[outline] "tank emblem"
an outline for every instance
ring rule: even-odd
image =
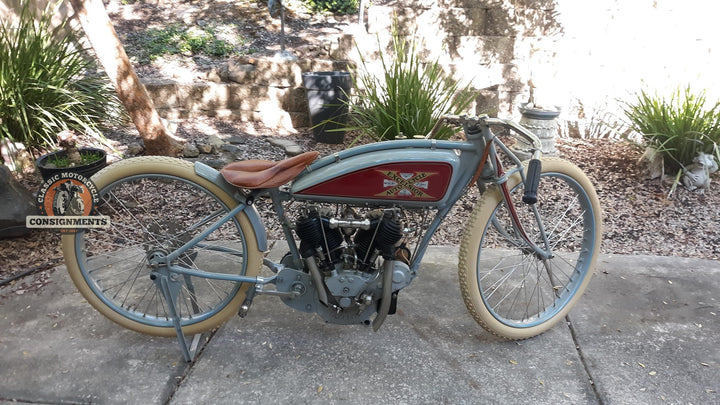
[[[386,178],[383,178],[383,191],[374,195],[377,197],[390,197],[394,196],[411,197],[422,199],[431,199],[433,197],[425,192],[429,187],[429,183],[426,179],[438,173],[432,172],[419,172],[411,173],[389,170],[377,170]]]
[[[341,171],[337,173],[334,164],[315,172],[315,181],[297,190],[293,190],[294,194],[305,196],[338,197],[361,199],[361,203],[368,200],[378,200],[390,202],[395,200],[428,203],[442,201],[449,187],[452,183],[453,166],[447,162],[423,161],[396,162],[380,163],[373,166],[364,165],[348,172]],[[351,169],[357,165],[349,165]]]

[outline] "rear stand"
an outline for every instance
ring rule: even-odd
[[[168,305],[176,333],[178,342],[180,345],[183,356],[186,362],[190,362],[194,360],[196,355],[202,333],[194,335],[189,346],[186,337],[183,332],[176,305],[178,295],[183,283],[179,281],[174,281],[167,275],[156,273],[155,281],[163,295],[163,297]],[[190,277],[186,277],[186,284],[191,293],[194,294],[194,289],[187,279]],[[193,301],[193,307],[196,307],[194,300]]]

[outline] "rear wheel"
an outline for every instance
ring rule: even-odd
[[[110,217],[110,228],[86,229],[62,238],[63,251],[70,276],[81,293],[101,313],[122,326],[143,333],[161,336],[176,336],[170,308],[161,291],[157,274],[166,274],[170,289],[176,292],[175,309],[185,334],[201,333],[217,326],[235,314],[244,300],[250,284],[168,273],[162,269],[152,270],[148,260],[155,255],[165,255],[188,242],[228,212],[237,202],[220,188],[195,174],[192,163],[168,157],[141,157],[115,163],[92,178],[99,192],[98,213]],[[201,241],[179,258],[176,264],[182,267],[220,273],[255,276],[260,272],[261,258],[252,226],[245,214],[241,212]]]
[[[485,192],[473,212],[462,238],[459,265],[459,278],[463,297],[467,308],[478,323],[493,334],[512,339],[524,339],[542,333],[564,317],[581,296],[590,280],[600,248],[601,236],[601,210],[598,198],[592,184],[580,169],[568,162],[558,159],[543,159],[538,192],[538,202],[533,206],[522,203],[523,186],[518,172],[508,180],[508,188],[518,216],[527,236],[541,249],[553,252],[549,258],[544,258],[531,249],[512,224],[510,213],[499,189],[494,187]],[[548,243],[543,240],[534,211],[535,207],[542,222]]]

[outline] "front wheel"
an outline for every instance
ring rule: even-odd
[[[519,172],[510,177],[507,184],[510,196],[526,235],[541,249],[550,252],[549,256],[544,256],[531,249],[511,221],[511,214],[499,188],[494,186],[484,193],[473,211],[461,241],[459,264],[459,280],[465,304],[474,319],[489,332],[510,339],[525,339],[542,333],[563,318],[583,293],[590,280],[600,248],[601,238],[601,210],[599,200],[592,184],[581,170],[569,162],[560,159],[544,158],[535,206],[522,203],[523,188]],[[543,232],[538,224],[537,217],[541,220]]]
[[[101,229],[87,229],[62,237],[63,252],[69,274],[82,295],[100,312],[113,321],[127,328],[150,335],[175,336],[172,311],[178,315],[183,332],[188,335],[204,332],[217,326],[235,314],[244,300],[250,284],[169,273],[167,269],[154,269],[149,262],[154,255],[166,255],[194,238],[237,205],[237,201],[217,186],[195,174],[192,163],[169,157],[140,157],[115,163],[92,177],[99,194],[98,212],[110,218],[110,227]],[[180,257],[175,264],[185,268],[237,275],[256,276],[260,271],[261,257],[253,228],[245,213],[241,212],[211,233]],[[175,310],[171,311],[163,294],[160,279],[166,280],[175,295]]]

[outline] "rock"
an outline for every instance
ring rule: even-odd
[[[222,79],[220,75],[216,69],[213,69],[207,73],[205,78],[209,81],[216,83],[221,83]]]
[[[27,215],[36,215],[38,212],[35,199],[30,192],[23,187],[11,174],[10,170],[4,165],[0,164],[0,238],[17,237],[26,234],[28,230],[25,226]]]
[[[202,160],[202,164],[203,163],[211,167],[216,169],[220,169],[226,165],[228,164],[228,162],[222,159],[208,159],[206,160]]]
[[[170,134],[175,135],[179,126],[179,121],[177,120],[170,120],[162,118],[161,119],[161,120]]]
[[[202,143],[198,143],[196,146],[201,154],[209,154],[213,153],[213,146],[209,144]]]
[[[229,80],[227,67],[216,67],[208,71],[206,76],[207,80],[211,81],[215,83],[221,83],[226,82]]]
[[[134,156],[139,155],[143,150],[143,146],[138,143],[133,142],[128,145],[126,152],[127,155]]]
[[[271,144],[275,146],[282,147],[284,148],[288,146],[295,145],[295,143],[291,140],[283,138],[267,138],[267,141]]]
[[[274,54],[273,57],[275,60],[284,61],[296,61],[298,58],[291,52],[287,50],[283,50],[285,51],[280,51]]]
[[[11,171],[22,172],[34,168],[34,161],[22,143],[14,143],[4,137],[0,142],[0,155],[7,166]]]
[[[215,135],[210,135],[207,139],[208,144],[213,148],[213,153],[217,153],[221,150],[223,145],[224,145],[224,141],[217,136]]]
[[[255,78],[256,67],[251,64],[244,64],[240,61],[230,60],[228,63],[227,74],[228,80],[233,82],[240,83],[252,83]]]
[[[199,151],[197,147],[194,144],[188,143],[184,146],[182,153],[183,157],[189,158],[193,158],[198,157],[200,152]]]
[[[185,24],[189,25],[193,24],[197,16],[202,11],[198,7],[192,6],[188,6],[190,7],[182,8],[176,10],[176,15],[178,19],[182,20]]]
[[[275,146],[282,147],[288,155],[293,156],[301,154],[303,151],[301,147],[293,141],[288,139],[282,138],[267,138],[268,142]]]
[[[224,144],[223,146],[222,144],[221,150],[232,153],[237,153],[241,152],[242,149],[239,147],[234,145],[228,144]]]
[[[242,137],[237,136],[233,136],[229,138],[228,137],[227,142],[234,145],[247,143],[246,142],[246,140]]]
[[[302,149],[299,145],[295,144],[294,145],[290,145],[285,147],[285,151],[288,155],[293,156],[300,155],[298,154],[304,153]]]
[[[661,177],[663,172],[663,160],[662,155],[658,153],[656,149],[647,147],[640,159],[645,162],[646,177],[649,179],[653,179]]]

